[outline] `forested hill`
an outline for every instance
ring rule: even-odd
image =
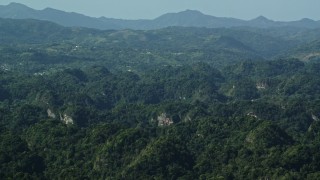
[[[320,22],[305,18],[300,20],[288,22],[275,21],[267,19],[266,17],[260,16],[249,21],[232,18],[217,17],[204,14],[195,10],[187,10],[176,13],[168,13],[160,16],[152,20],[128,20],[109,18],[105,17],[95,18],[72,12],[72,13],[49,8],[41,10],[35,10],[19,3],[12,3],[5,6],[0,6],[0,17],[4,18],[23,19],[34,19],[51,21],[67,27],[86,27],[106,30],[107,29],[128,29],[145,30],[165,28],[170,26],[191,27],[223,28],[234,27],[244,27],[267,28],[283,27],[302,28],[312,29],[316,28],[320,28]]]
[[[274,28],[267,30],[251,28],[220,28],[216,29],[176,27],[145,31],[127,30],[113,30],[105,31],[83,28],[67,28],[47,21],[0,19],[0,177],[7,179],[222,179],[317,179],[320,175],[320,121],[320,65],[319,58],[309,58],[305,60],[306,55],[319,52],[318,29],[311,30],[296,28]]]
[[[111,71],[116,70],[131,70],[137,72],[150,68],[166,65],[181,65],[199,62],[204,62],[216,67],[223,67],[230,64],[250,59],[254,61],[273,59],[279,57],[292,57],[297,58],[304,57],[296,55],[301,47],[311,44],[320,34],[318,29],[310,30],[289,28],[277,28],[266,31],[252,28],[220,28],[216,29],[202,28],[194,28],[174,27],[156,30],[145,31],[125,30],[121,30],[117,31],[113,30],[104,31],[84,28],[67,28],[47,21],[0,19],[0,48],[2,59],[2,64],[11,69],[18,69],[22,71],[31,67],[33,73],[45,71],[51,68],[72,67],[76,66],[80,67],[84,64],[102,64],[107,66]],[[38,64],[40,68],[34,68],[34,64]],[[318,52],[314,50],[308,54]],[[24,66],[17,66],[20,62]]]

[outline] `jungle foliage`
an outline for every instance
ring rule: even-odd
[[[320,176],[320,121],[320,79],[319,75],[320,65],[316,58],[304,60],[290,57],[278,58],[281,54],[295,51],[299,53],[303,51],[303,42],[309,46],[316,43],[295,39],[271,37],[275,30],[263,34],[260,30],[185,28],[170,28],[148,31],[101,31],[88,29],[64,28],[51,23],[37,22],[26,20],[16,25],[10,20],[0,20],[11,25],[0,29],[1,33],[8,36],[1,36],[0,49],[0,176],[9,179],[207,179],[315,179]],[[160,124],[161,117],[170,122]],[[313,54],[320,49],[313,45]],[[262,39],[261,46],[255,42]],[[18,31],[21,25],[24,31]],[[44,34],[37,34],[40,29]]]

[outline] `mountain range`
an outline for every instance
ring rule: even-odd
[[[274,21],[262,16],[247,21],[234,18],[217,17],[204,14],[195,10],[187,10],[176,13],[168,13],[151,20],[129,20],[101,17],[99,18],[91,17],[77,13],[71,12],[66,12],[50,8],[46,8],[42,10],[36,10],[22,4],[16,3],[12,3],[0,6],[0,18],[25,19],[33,19],[50,21],[68,27],[85,27],[105,30],[110,29],[128,29],[143,30],[158,29],[172,26],[193,27],[221,28],[236,27],[249,27],[262,28],[285,27],[293,27],[313,29],[314,28],[320,28],[320,21],[314,21],[314,20],[305,18],[297,21],[284,22],[280,21]]]

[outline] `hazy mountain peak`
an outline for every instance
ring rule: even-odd
[[[11,3],[7,5],[7,7],[12,8],[23,8],[32,9],[27,6],[23,4],[12,2]]]
[[[51,10],[49,11],[55,10],[56,11],[58,10],[48,7],[42,10],[46,11],[44,10]]]
[[[160,19],[166,17],[171,17],[169,18],[176,17],[181,17],[185,18],[196,17],[201,17],[206,16],[206,15],[200,12],[200,11],[187,9],[187,10],[175,13],[168,13],[161,16],[156,19]]]
[[[187,10],[179,12],[178,14],[183,14],[198,15],[205,15],[203,13],[197,10],[193,10],[187,9]]]
[[[256,18],[250,21],[254,21],[265,22],[271,22],[273,21],[269,19],[261,15]]]
[[[316,22],[313,20],[308,18],[304,18],[299,21],[306,22]]]

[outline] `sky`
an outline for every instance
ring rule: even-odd
[[[109,18],[132,19],[153,19],[163,14],[171,12],[179,12],[187,9],[198,10],[205,14],[220,17],[232,17],[240,19],[249,20],[257,17],[261,15],[273,20],[282,21],[286,21],[299,20],[303,18],[309,18],[315,20],[320,20],[320,0],[13,0],[0,0],[0,5],[6,5],[12,2],[22,3],[32,8],[40,10],[49,7],[69,12],[75,12],[94,17],[99,17],[104,16]]]

